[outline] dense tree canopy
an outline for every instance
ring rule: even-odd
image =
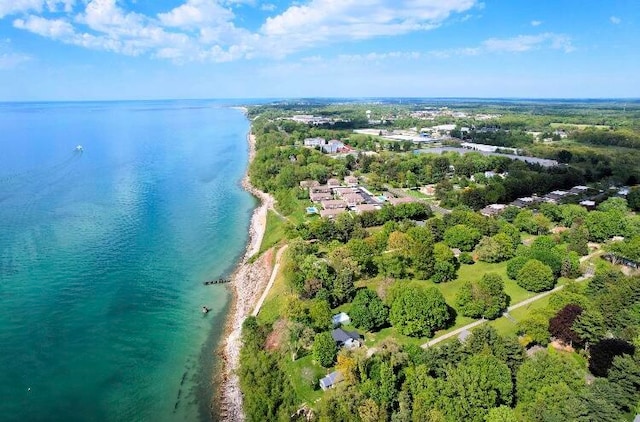
[[[539,292],[551,289],[554,286],[555,282],[552,271],[550,267],[535,259],[529,259],[522,267],[519,271],[516,280],[518,284],[525,289],[534,292]]]
[[[441,292],[434,288],[420,288],[412,286],[405,286],[393,301],[390,313],[390,320],[393,326],[397,328],[399,332],[405,335],[419,337],[432,335],[434,331],[444,327],[450,317],[448,307]]]
[[[388,309],[379,297],[374,291],[365,288],[358,291],[352,303],[350,314],[351,319],[354,325],[367,331],[380,328],[387,323],[388,315]]]
[[[456,303],[462,314],[465,316],[476,318],[482,317],[492,319],[500,316],[507,306],[508,297],[504,291],[504,283],[500,275],[493,273],[485,273],[479,281],[472,283],[467,281],[460,289],[457,296]]]
[[[321,332],[323,333],[316,334],[313,345],[313,357],[318,363],[324,367],[331,367],[335,361],[337,354],[337,345],[329,332]]]

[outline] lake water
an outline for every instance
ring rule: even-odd
[[[215,353],[230,297],[225,286],[203,286],[203,281],[229,274],[244,249],[254,199],[238,185],[247,165],[246,135],[250,125],[242,113],[214,101],[170,101],[158,102],[61,103],[0,104],[0,421],[174,421],[207,420],[214,388],[212,375],[217,359]],[[212,309],[206,316],[200,311],[203,304]],[[76,144],[82,144],[84,152],[75,151]]]

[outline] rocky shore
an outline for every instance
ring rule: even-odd
[[[249,231],[249,240],[243,257],[231,278],[232,302],[225,326],[225,337],[220,349],[220,354],[222,361],[222,367],[219,374],[218,389],[215,414],[223,421],[244,421],[244,415],[242,407],[242,394],[237,373],[241,344],[241,329],[245,318],[251,314],[255,304],[269,281],[271,269],[271,254],[265,254],[255,261],[251,262],[250,258],[258,252],[265,232],[266,225],[267,211],[273,207],[274,199],[269,195],[257,189],[251,184],[247,173],[242,181],[242,187],[258,199],[261,204],[253,211]],[[249,150],[249,164],[253,160],[255,153],[255,138],[254,134],[248,134]]]

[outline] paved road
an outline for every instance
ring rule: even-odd
[[[486,322],[488,320],[480,319],[460,328],[429,341],[420,347],[427,348],[457,335],[466,330],[469,330]],[[510,312],[521,307],[526,306],[555,292],[562,290],[566,285],[560,285],[549,291],[541,293],[523,301],[509,307],[506,312]],[[589,267],[583,276],[575,280],[578,281],[582,281],[593,277],[594,273],[591,267]],[[580,258],[580,262],[584,262],[593,257],[601,253],[602,251],[598,250],[588,255]]]

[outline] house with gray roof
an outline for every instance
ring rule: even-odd
[[[348,349],[360,347],[361,343],[360,340],[360,335],[356,331],[350,332],[345,330],[341,328],[338,328],[331,331],[332,337],[339,347],[344,347]]]
[[[330,388],[333,388],[335,385],[343,380],[343,376],[342,375],[339,371],[336,371],[329,374],[323,378],[319,380],[319,384],[322,390],[326,390]]]

